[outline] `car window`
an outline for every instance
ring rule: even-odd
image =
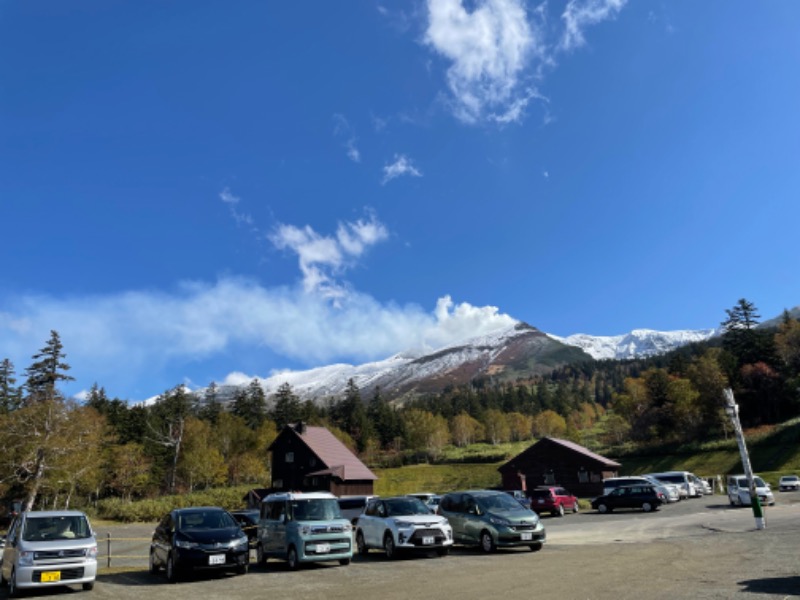
[[[313,499],[306,499],[294,500],[290,502],[290,514],[294,520],[309,521],[322,521],[342,518],[338,503],[334,498],[315,498]]]
[[[507,494],[499,493],[490,495],[478,496],[476,499],[480,508],[487,512],[506,511],[518,511],[525,510],[520,503]]]
[[[91,531],[85,517],[81,515],[63,516],[35,517],[26,519],[21,538],[26,541],[61,540],[68,539],[83,539],[91,537]]]
[[[385,504],[387,511],[387,516],[393,517],[398,516],[419,515],[430,514],[430,511],[424,503],[417,498],[408,497],[398,498],[386,499]]]

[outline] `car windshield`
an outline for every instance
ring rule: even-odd
[[[510,495],[503,493],[496,493],[498,494],[476,496],[476,502],[484,511],[489,512],[526,511],[526,509],[516,500]]]
[[[408,497],[406,498],[391,498],[386,500],[385,504],[387,511],[387,516],[393,517],[397,516],[420,515],[430,514],[430,510],[419,498]]]
[[[72,516],[61,516],[33,517],[26,519],[22,534],[22,540],[29,541],[61,540],[68,539],[85,539],[91,537],[92,533],[87,520],[82,514]]]
[[[788,482],[798,481],[798,476],[785,476],[781,478],[783,481]]]
[[[312,499],[300,499],[291,501],[291,513],[294,520],[303,521],[322,521],[342,518],[338,502],[333,498],[316,498]]]
[[[227,528],[238,527],[238,525],[232,517],[226,512],[222,510],[199,510],[195,511],[179,513],[177,521],[177,529],[181,531],[189,529],[223,529]]]

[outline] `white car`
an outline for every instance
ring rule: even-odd
[[[738,475],[734,476],[729,476],[727,485],[729,501],[732,506],[737,506],[750,505],[751,501],[747,477],[744,475]],[[774,505],[775,501],[774,496],[768,484],[759,476],[753,476],[757,497],[762,505]]]
[[[396,558],[399,551],[434,551],[441,556],[447,555],[453,543],[453,535],[451,526],[445,517],[431,513],[428,507],[419,499],[411,496],[400,496],[385,498],[374,498],[369,501],[363,514],[359,516],[356,525],[356,545],[360,554],[365,555],[372,549],[383,549],[389,559]]]
[[[796,475],[788,475],[786,476],[782,476],[779,481],[779,491],[795,491],[800,490],[800,478]]]
[[[678,485],[661,481],[652,475],[644,475],[642,477],[654,485],[665,497],[668,503],[678,502],[681,498],[680,489]]]

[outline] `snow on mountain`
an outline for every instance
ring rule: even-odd
[[[692,343],[701,342],[720,334],[720,330],[716,329],[692,330],[683,330],[663,332],[646,329],[636,329],[629,333],[615,336],[593,336],[585,334],[575,334],[564,338],[552,335],[551,337],[566,344],[578,347],[597,360],[608,359],[626,359],[651,356],[665,353],[682,346]]]

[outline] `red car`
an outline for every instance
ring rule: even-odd
[[[534,489],[529,492],[531,500],[531,509],[540,514],[544,512],[548,512],[554,516],[563,516],[568,510],[574,513],[579,512],[579,507],[578,498],[563,488],[558,486],[542,486]]]

